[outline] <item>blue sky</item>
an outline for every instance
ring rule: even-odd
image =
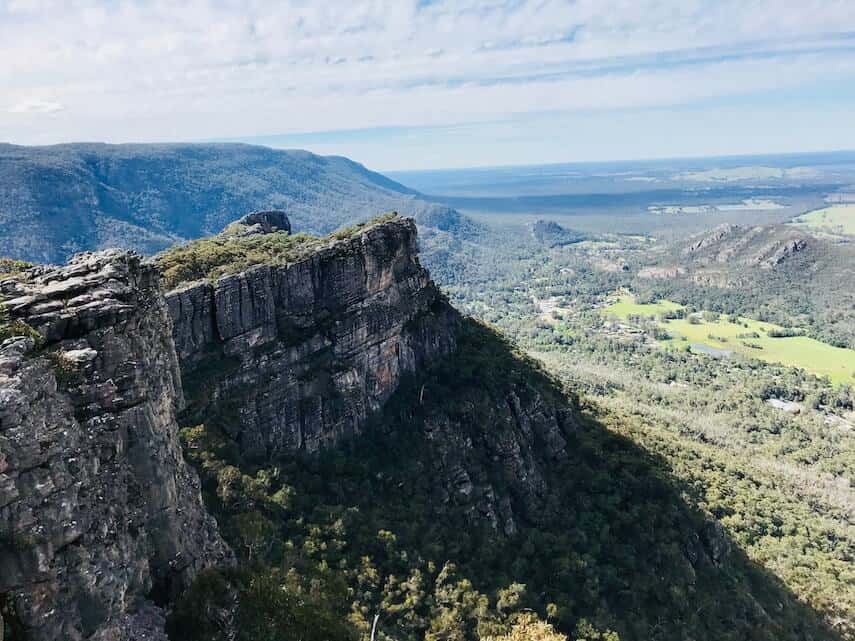
[[[855,2],[848,0],[521,0],[278,2],[223,0],[85,2],[78,0],[0,0],[0,140],[25,145],[83,140],[118,142],[235,140],[345,155],[381,170],[842,149],[855,147]]]

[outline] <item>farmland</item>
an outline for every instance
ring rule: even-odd
[[[669,349],[690,349],[697,352],[708,352],[709,348],[720,354],[737,354],[765,361],[800,368],[820,376],[826,376],[835,384],[852,382],[855,371],[855,350],[835,347],[806,336],[780,336],[793,331],[778,325],[750,319],[721,316],[707,312],[688,313],[679,305],[668,300],[651,303],[638,303],[631,295],[622,295],[605,309],[605,314],[625,320],[640,318],[652,319],[670,336],[659,341],[662,346]],[[681,318],[667,318],[678,315],[685,316]]]
[[[794,221],[797,225],[828,234],[850,235],[855,236],[855,204],[840,204],[809,212],[799,217]]]

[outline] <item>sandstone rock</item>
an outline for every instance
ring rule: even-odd
[[[494,398],[485,391],[481,397],[473,396],[473,403],[466,412],[452,416],[445,413],[440,404],[427,404],[424,428],[434,464],[432,474],[440,500],[451,509],[463,509],[475,525],[485,521],[499,534],[510,536],[516,532],[519,519],[533,524],[546,517],[543,508],[547,492],[547,467],[567,458],[567,436],[576,429],[572,411],[563,405],[555,405],[529,389],[525,390],[510,386],[504,398]],[[496,474],[502,478],[501,489],[495,485]]]
[[[458,315],[445,301],[418,260],[415,224],[410,220],[393,220],[366,229],[352,238],[335,241],[299,262],[282,266],[258,266],[211,283],[201,282],[172,291],[167,296],[174,338],[188,392],[187,423],[217,420],[239,445],[244,455],[257,459],[269,459],[293,450],[315,451],[359,432],[369,415],[383,406],[406,374],[415,372],[421,365],[453,351]]]
[[[683,255],[688,255],[699,251],[705,249],[718,243],[740,229],[738,226],[730,224],[724,224],[717,227],[707,234],[695,241],[683,250]]]
[[[756,258],[757,263],[766,268],[773,268],[779,265],[789,258],[805,249],[808,245],[807,240],[803,238],[795,238],[763,248]]]
[[[229,227],[228,232],[233,234],[242,236],[258,234],[266,234],[281,231],[291,233],[291,225],[286,213],[279,210],[269,210],[267,211],[259,211],[248,214],[238,220],[236,224]]]
[[[132,253],[113,251],[75,256],[66,267],[34,270],[21,280],[3,280],[3,296],[16,302],[10,306],[13,317],[26,321],[46,338],[42,351],[32,353],[33,339],[9,339],[0,348],[0,602],[11,602],[16,619],[34,640],[162,639],[163,614],[159,607],[168,603],[205,567],[230,563],[233,556],[218,534],[216,523],[202,505],[198,478],[182,459],[174,410],[183,402],[180,377],[165,300],[159,289],[159,275]]]

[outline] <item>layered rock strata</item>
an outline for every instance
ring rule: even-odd
[[[313,452],[359,432],[370,414],[383,406],[405,376],[416,372],[425,362],[453,352],[459,317],[438,291],[418,259],[415,223],[406,219],[396,219],[372,226],[349,238],[333,240],[304,259],[285,265],[262,265],[210,282],[193,282],[166,294],[175,342],[187,390],[186,422],[217,421],[237,442],[244,457],[267,461],[294,450]]]
[[[206,567],[231,563],[232,555],[202,504],[197,474],[184,462],[177,433],[176,408],[182,404],[182,388],[169,317],[156,270],[132,253],[110,251],[79,255],[62,268],[38,268],[0,282],[0,292],[9,315],[32,326],[42,338],[27,337],[7,339],[0,348],[0,604],[8,637],[60,641],[163,638],[163,606]]]

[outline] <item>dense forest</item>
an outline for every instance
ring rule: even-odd
[[[818,616],[773,575],[747,557],[713,517],[723,515],[715,497],[701,502],[697,486],[664,457],[632,442],[642,425],[625,411],[579,402],[540,366],[487,327],[469,321],[458,354],[404,385],[365,434],[342,447],[313,457],[295,456],[261,468],[242,461],[219,424],[226,416],[183,430],[188,454],[202,472],[205,494],[242,562],[233,573],[209,573],[183,598],[170,623],[182,639],[217,639],[218,619],[237,595],[242,640],[273,639],[300,629],[302,638],[366,638],[377,616],[378,639],[461,639],[533,638],[519,629],[555,630],[574,639],[799,638],[805,635],[832,635]],[[515,531],[501,533],[473,513],[476,502],[465,492],[441,502],[433,481],[438,453],[429,427],[437,415],[449,418],[474,441],[495,427],[509,384],[519,393],[567,404],[576,418],[568,458],[547,469],[547,492],[523,511]],[[814,555],[829,572],[845,572],[842,548]],[[728,483],[727,471],[710,466],[709,474],[722,475],[709,491]],[[756,497],[749,492],[738,500],[749,503]],[[493,487],[508,486],[499,476]],[[515,502],[523,498],[506,489]]]

